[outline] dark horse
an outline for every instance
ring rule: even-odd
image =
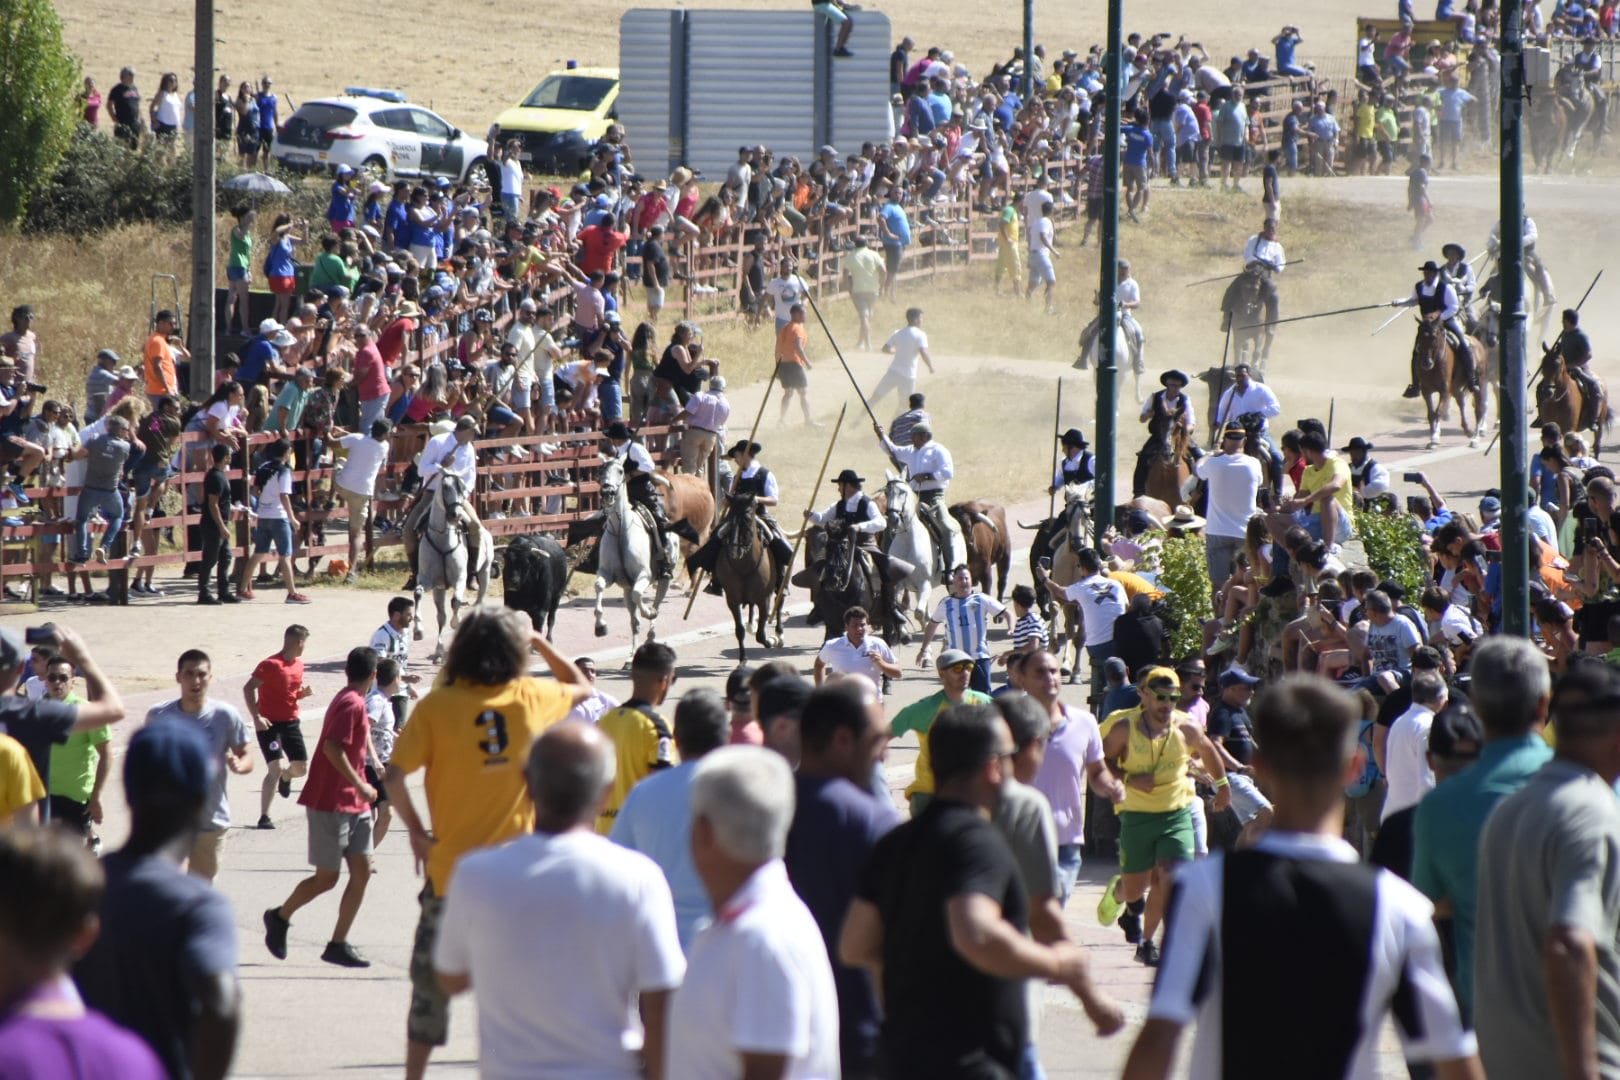
[[[1265,324],[1272,316],[1268,309],[1268,292],[1274,296],[1275,285],[1266,277],[1267,272],[1257,264],[1250,264],[1226,289],[1221,306],[1223,314],[1222,329],[1231,333],[1237,362],[1247,361],[1254,365],[1257,373],[1263,377],[1263,366],[1267,359],[1274,335],[1274,327]]]
[[[1590,430],[1593,436],[1592,454],[1595,458],[1600,452],[1603,435],[1612,420],[1603,382],[1594,376],[1598,392],[1595,400],[1588,400],[1576,379],[1569,373],[1562,357],[1556,349],[1547,349],[1540,368],[1540,382],[1536,394],[1536,424],[1557,423],[1563,432]]]
[[[882,625],[885,641],[898,641],[903,627],[895,626],[892,614],[883,602],[882,584],[872,560],[863,557],[852,532],[846,530],[817,528],[810,532],[809,557],[813,561],[819,557],[819,568],[814,572],[813,604],[824,631],[824,641],[843,634],[844,614],[849,608],[859,606],[867,611],[873,623]]]
[[[720,586],[734,621],[740,663],[746,661],[744,607],[752,607],[756,625],[755,640],[764,648],[780,648],[782,641],[781,613],[777,607],[774,639],[766,637],[766,629],[778,590],[772,570],[768,536],[754,509],[754,497],[750,494],[729,495],[729,512],[717,529],[720,545],[713,577]]]
[[[1456,402],[1462,427],[1472,446],[1478,447],[1485,409],[1485,379],[1479,380],[1480,390],[1470,391],[1457,360],[1457,349],[1449,339],[1441,322],[1437,318],[1419,319],[1413,350],[1413,363],[1425,405],[1430,433],[1428,448],[1438,447],[1441,421],[1447,417],[1451,400]],[[1477,339],[1469,338],[1469,344],[1476,363],[1487,354]],[[1474,425],[1470,427],[1466,413],[1466,399],[1472,395],[1474,406]]]

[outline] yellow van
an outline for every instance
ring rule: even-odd
[[[619,70],[615,68],[574,67],[549,74],[518,103],[496,118],[503,142],[511,136],[521,140],[521,158],[529,172],[574,175],[587,167],[592,146],[604,136],[610,124],[616,121],[619,90]]]

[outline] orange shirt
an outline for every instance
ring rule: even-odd
[[[779,333],[776,345],[776,359],[778,363],[788,363],[803,366],[807,334],[805,323],[788,322]]]
[[[162,333],[153,333],[147,341],[144,350],[144,375],[146,392],[150,395],[178,395],[178,387],[173,350]]]

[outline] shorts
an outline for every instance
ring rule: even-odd
[[[318,870],[338,871],[346,860],[371,856],[373,848],[372,842],[374,814],[370,808],[356,813],[318,810],[306,807],[308,842],[308,862]]]
[[[1228,146],[1223,145],[1217,148],[1219,160],[1231,163],[1243,163],[1246,159],[1246,147],[1242,145]]]
[[[488,411],[487,418],[494,426],[504,427],[516,421],[519,417],[513,410],[497,403],[491,405]]]
[[[272,549],[281,557],[290,557],[293,552],[293,536],[291,524],[287,519],[261,519],[255,525],[253,531],[254,553],[258,555],[270,553]]]
[[[1138,184],[1146,184],[1148,180],[1146,167],[1141,165],[1123,165],[1122,170],[1122,177],[1125,185]]]
[[[1243,774],[1228,772],[1231,808],[1241,823],[1246,825],[1262,812],[1272,808],[1270,801],[1263,795],[1250,777]]]
[[[510,396],[513,409],[522,411],[532,407],[533,383],[526,384],[516,380],[512,385]]]
[[[364,768],[364,776],[367,782],[377,793],[377,798],[371,803],[374,809],[379,807],[388,802],[388,795],[382,778],[382,774],[378,769],[368,762]]]
[[[1184,807],[1170,812],[1121,812],[1119,842],[1121,871],[1128,874],[1145,873],[1164,863],[1192,861],[1195,853],[1195,841],[1191,809]]]
[[[1043,249],[1029,252],[1029,280],[1031,284],[1040,283],[1055,284],[1056,279],[1050,253]]]
[[[272,275],[267,278],[269,288],[272,293],[278,295],[291,295],[295,290],[295,278],[290,276],[276,276]]]
[[[776,375],[778,383],[785,389],[794,390],[802,390],[808,387],[807,375],[803,365],[796,363],[788,363],[779,361],[776,366]]]
[[[284,759],[293,762],[307,762],[308,756],[300,721],[270,721],[268,730],[256,731],[257,740],[266,762]]]
[[[164,483],[175,474],[166,461],[155,465],[141,465],[131,471],[131,478],[135,482],[136,497],[144,497],[155,487]]]
[[[1359,154],[1369,159],[1375,156],[1377,147],[1375,139],[1371,138],[1358,138],[1356,141],[1357,150]]]
[[[540,408],[556,409],[556,387],[553,378],[547,377],[538,380],[534,389],[538,399],[536,403]]]
[[[651,309],[663,309],[665,298],[665,289],[660,286],[647,286],[645,290],[647,306]]]
[[[226,841],[229,830],[221,828],[208,828],[197,831],[188,856],[188,871],[191,875],[211,881],[217,876],[221,852]]]
[[[347,220],[329,219],[328,224],[333,232],[340,235],[343,231],[354,228],[355,222],[351,219]]]
[[[1100,198],[1087,198],[1085,209],[1086,220],[1091,221],[1100,221],[1103,210],[1103,200]]]
[[[1462,125],[1460,121],[1450,121],[1442,120],[1439,124],[1439,137],[1442,142],[1456,143],[1461,141],[1462,131]]]
[[[852,293],[851,298],[858,314],[863,317],[869,317],[873,311],[878,295],[871,293]]]
[[[431,270],[436,268],[437,262],[437,249],[431,244],[421,245],[411,244],[408,250],[410,255],[425,269]]]
[[[1319,541],[1323,539],[1322,517],[1321,513],[1299,510],[1294,513],[1295,522],[1306,529],[1313,540]],[[1349,514],[1334,500],[1333,505],[1337,514],[1338,526],[1335,535],[1335,542],[1341,544],[1352,535],[1352,523]]]
[[[250,280],[250,271],[248,267],[227,267],[226,272],[227,281],[246,281]]]
[[[813,7],[814,12],[827,18],[835,24],[842,24],[849,21],[849,16],[844,10],[831,3],[815,3]]]
[[[892,276],[899,272],[904,248],[900,245],[884,245],[884,252],[886,272]]]
[[[81,802],[65,795],[49,794],[48,799],[49,819],[51,823],[66,827],[83,836],[88,836],[92,830],[92,819],[87,802]]]
[[[338,492],[347,508],[348,519],[347,530],[350,537],[355,537],[363,533],[368,510],[372,501],[371,497],[339,488]]]
[[[443,913],[444,899],[437,896],[430,881],[419,895],[420,914],[414,937],[410,965],[412,992],[407,1024],[407,1036],[410,1041],[436,1047],[445,1045],[448,1038],[449,1000],[439,987],[433,961],[433,954]]]

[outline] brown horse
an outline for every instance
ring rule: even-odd
[[[733,616],[739,663],[746,662],[745,638],[747,630],[743,609],[752,608],[756,623],[755,639],[763,648],[781,648],[782,629],[780,609],[775,613],[775,637],[766,635],[776,593],[766,528],[754,512],[752,495],[731,497],[731,512],[719,527],[720,549],[714,570],[714,577],[721,587],[728,608]]]
[[[997,571],[995,598],[1004,598],[1010,562],[1010,552],[1004,507],[980,499],[950,505],[949,510],[961,529],[967,548],[967,564],[973,579],[983,593],[990,594],[992,566]]]
[[[1471,447],[1478,447],[1485,409],[1485,380],[1481,378],[1479,391],[1470,391],[1458,365],[1455,351],[1439,319],[1419,319],[1412,357],[1426,410],[1430,434],[1427,449],[1439,447],[1440,422],[1448,417],[1450,401],[1456,400],[1460,420]],[[1486,355],[1485,349],[1477,339],[1469,336],[1468,341],[1478,370]],[[1474,425],[1470,427],[1466,413],[1465,397],[1472,394],[1474,406]]]
[[[1146,461],[1146,474],[1143,494],[1148,497],[1173,506],[1185,501],[1183,494],[1184,486],[1192,474],[1189,458],[1192,436],[1190,430],[1185,427],[1177,427],[1164,439],[1146,444],[1138,455]]]
[[[1545,354],[1540,371],[1540,382],[1536,395],[1537,412],[1535,424],[1556,423],[1564,433],[1590,429],[1593,435],[1592,453],[1595,458],[1600,453],[1602,436],[1612,420],[1603,383],[1597,379],[1599,394],[1595,402],[1587,401],[1578,382],[1568,371],[1561,355],[1554,349]]]

